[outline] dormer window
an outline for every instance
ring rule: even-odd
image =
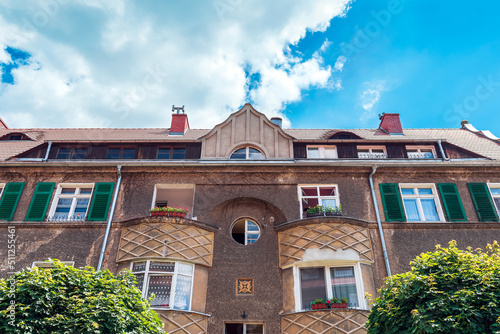
[[[260,151],[252,147],[245,147],[237,150],[231,154],[230,159],[234,159],[245,160],[243,159],[252,160],[261,160],[265,159],[265,158],[264,154]]]
[[[75,159],[80,160],[85,159],[87,148],[85,147],[60,147],[57,154],[56,159]]]
[[[19,141],[24,140],[30,140],[30,138],[24,134],[22,133],[10,133],[0,137],[0,140]]]
[[[434,146],[406,146],[408,158],[411,159],[432,159],[437,157],[436,152]]]
[[[336,146],[332,145],[330,146],[307,146],[307,158],[310,159],[336,159],[338,158]]]

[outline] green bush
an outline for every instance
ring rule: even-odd
[[[77,269],[70,266],[65,266],[56,260],[52,260],[54,267],[50,269],[36,268],[27,269],[8,278],[0,280],[0,333],[17,333],[21,334],[36,333],[107,334],[123,333],[132,334],[158,334],[163,333],[163,326],[157,314],[151,310],[149,301],[142,299],[140,292],[134,285],[135,277],[129,272],[120,273],[116,277],[108,271],[95,272],[94,268]]]
[[[413,261],[409,272],[389,277],[372,307],[366,326],[369,334],[440,333],[469,334],[500,333],[500,249],[498,244],[488,245],[485,252],[478,249],[474,252],[469,247],[466,251],[462,251],[457,248],[456,241],[451,241],[448,248],[436,247],[436,251],[422,254]]]

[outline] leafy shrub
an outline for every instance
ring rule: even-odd
[[[92,268],[77,269],[70,266],[66,266],[56,260],[51,260],[54,267],[49,269],[39,268],[33,268],[27,269],[8,278],[0,280],[0,332],[21,334],[36,333],[46,334],[53,333],[60,333],[113,334],[117,333],[138,334],[158,334],[163,333],[163,326],[157,314],[150,309],[149,301],[142,299],[141,294],[135,286],[135,277],[129,272],[124,272],[115,276],[106,270],[97,272]]]
[[[457,248],[456,241],[451,241],[448,248],[436,247],[436,251],[422,254],[413,261],[409,272],[389,277],[372,307],[366,326],[369,334],[440,333],[469,334],[500,333],[500,248],[496,241],[493,245],[488,245],[485,252],[479,249],[474,252],[469,247],[466,251],[462,251]]]

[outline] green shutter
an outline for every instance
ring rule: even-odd
[[[445,213],[448,221],[460,222],[460,221],[464,222],[468,220],[467,219],[463,205],[457,188],[456,184],[452,183],[439,183],[438,186],[445,210]]]
[[[46,212],[56,183],[50,182],[39,182],[36,187],[26,218],[26,221],[41,221],[45,220]]]
[[[108,216],[108,211],[110,204],[114,187],[114,183],[112,182],[110,183],[96,183],[92,200],[87,220],[90,221],[105,221]]]
[[[0,199],[0,220],[4,220],[11,221],[18,203],[25,184],[24,182],[10,182],[12,183],[7,183],[4,190],[1,198]]]
[[[387,222],[396,221],[405,221],[406,219],[402,204],[401,198],[399,190],[398,184],[394,183],[387,183],[383,184],[379,184],[385,216]]]
[[[490,195],[489,189],[485,183],[469,183],[468,185],[473,201],[479,220],[483,222],[492,221],[499,221],[499,219],[493,202]]]

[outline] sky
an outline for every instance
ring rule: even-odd
[[[462,120],[466,119],[480,130],[489,130],[500,137],[500,27],[497,17],[500,9],[500,1],[402,0],[210,0],[206,1],[100,0],[1,0],[0,5],[0,116],[10,128],[133,127],[169,127],[173,105],[184,106],[192,128],[211,128],[248,103],[269,117],[282,116],[285,128],[378,128],[380,113],[400,113],[403,128],[459,128]]]

